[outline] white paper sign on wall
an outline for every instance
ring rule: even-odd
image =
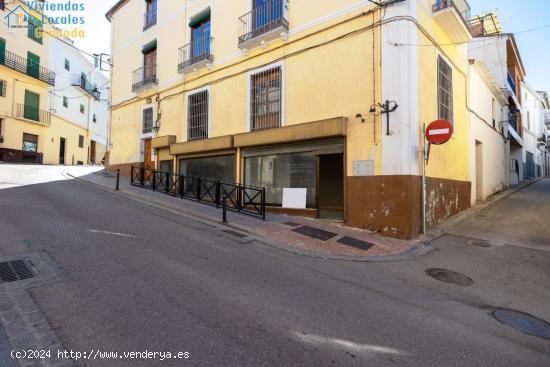
[[[370,176],[374,175],[374,161],[372,160],[354,160],[352,168],[353,176]]]
[[[282,204],[283,208],[302,209],[306,209],[307,192],[307,188],[283,188],[283,202]]]

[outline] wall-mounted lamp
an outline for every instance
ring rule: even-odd
[[[390,113],[396,111],[399,106],[396,101],[392,101],[386,100],[383,104],[379,103],[371,105],[369,112],[371,113],[375,113],[378,108],[382,114],[386,114],[387,118],[387,130],[386,135],[390,135]]]
[[[366,119],[361,115],[363,114],[358,113],[355,117],[361,120],[362,123],[365,123],[366,121]]]

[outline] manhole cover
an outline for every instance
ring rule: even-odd
[[[291,231],[316,239],[323,241],[326,241],[336,236],[338,234],[327,231],[322,230],[317,228],[307,226],[303,226],[294,229]]]
[[[347,236],[346,236],[336,241],[339,243],[352,247],[362,250],[366,251],[373,247],[375,245],[374,244],[364,241],[360,240]]]
[[[27,265],[23,260],[14,260],[16,261],[4,262],[0,263],[0,282],[12,282],[26,279],[34,277],[32,272]]]
[[[500,322],[506,325],[522,332],[526,334],[542,338],[546,340],[550,340],[550,324],[543,320],[525,313],[517,311],[504,309],[496,309],[492,314],[493,317]]]
[[[426,273],[437,280],[448,283],[463,286],[469,286],[473,284],[473,280],[465,275],[460,273],[455,272],[450,270],[437,268],[426,269]]]
[[[490,248],[492,247],[490,243],[486,241],[480,240],[471,240],[473,241],[468,241],[469,244],[477,247],[486,248]]]

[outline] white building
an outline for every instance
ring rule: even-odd
[[[469,139],[468,143],[469,151],[469,173],[472,184],[471,202],[472,206],[505,189],[509,184],[509,158],[510,154],[506,128],[508,115],[507,97],[483,62],[471,59],[468,70],[468,83]]]
[[[108,79],[99,69],[91,59],[72,46],[73,41],[68,39],[60,39],[52,38],[49,44],[49,67],[56,72],[55,90],[50,92],[50,110],[56,115],[87,130],[86,143],[88,147],[87,164],[100,164],[104,158],[108,141],[109,116],[108,105]]]
[[[536,91],[527,83],[523,83],[523,92],[524,90],[523,103],[524,139],[524,150],[523,154],[524,170],[524,175],[526,179],[538,178],[546,175],[545,168],[545,161],[547,158],[547,128],[545,124],[545,120],[547,113],[547,102],[543,96],[545,94]]]

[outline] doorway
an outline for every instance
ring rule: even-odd
[[[90,146],[90,160],[91,164],[96,164],[96,142],[92,140],[91,139]]]
[[[64,165],[65,163],[65,149],[66,145],[65,138],[60,138],[59,157],[59,163],[60,165]]]
[[[151,141],[153,141],[149,138],[150,139],[144,139],[144,168],[147,169],[153,169],[152,158],[152,150]]]
[[[317,198],[318,214],[319,218],[324,219],[343,220],[344,180],[343,153],[335,154],[318,155],[318,194]]]
[[[476,186],[476,202],[480,202],[484,200],[483,193],[483,144],[476,140],[475,151],[476,176],[475,180]]]

